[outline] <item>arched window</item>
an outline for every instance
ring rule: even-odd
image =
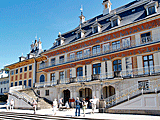
[[[113,67],[114,73],[114,77],[120,77],[121,67],[122,67],[121,64],[121,60],[117,60],[113,61]]]
[[[93,64],[93,75],[99,75],[101,72],[101,63],[97,63],[99,64]]]
[[[84,68],[81,67],[77,68],[77,76],[83,76],[83,69]]]
[[[40,82],[45,82],[45,77],[46,76],[42,75],[40,77]]]

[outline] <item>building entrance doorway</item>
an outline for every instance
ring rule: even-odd
[[[81,102],[83,99],[84,97],[87,103],[88,101],[88,107],[91,107],[89,100],[92,99],[92,90],[89,88],[83,88],[79,90],[79,94]]]
[[[68,89],[63,91],[64,95],[64,106],[67,101],[69,104],[70,92]]]
[[[106,86],[104,87],[103,88],[103,98],[107,98],[115,94],[115,88],[111,86]]]

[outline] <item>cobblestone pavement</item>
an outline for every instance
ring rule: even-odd
[[[160,120],[160,116],[143,115],[139,115],[125,114],[116,114],[102,113],[98,113],[98,110],[96,110],[94,114],[91,114],[91,109],[87,109],[86,111],[86,115],[87,116],[83,117],[82,108],[81,110],[81,116],[79,117],[87,118],[102,119],[108,119],[123,120]],[[54,116],[62,116],[71,117],[75,117],[75,109],[69,109],[71,110],[57,111],[57,114]],[[33,110],[25,110],[15,109],[11,111],[7,111],[4,109],[0,109],[0,112],[10,112],[25,113],[33,113]],[[37,109],[36,114],[49,115],[53,115],[53,113],[52,109],[41,109],[43,110],[38,110]]]

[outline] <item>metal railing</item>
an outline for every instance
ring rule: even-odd
[[[59,84],[63,84],[76,83],[92,81],[97,80],[103,81],[112,79],[117,78],[123,78],[121,79],[129,78],[133,78],[147,76],[155,75],[159,75],[160,73],[160,66],[158,65],[153,66],[146,67],[131,69],[123,70],[115,74],[116,71],[107,72],[99,74],[87,76],[80,76],[69,78],[65,78],[61,80],[56,80],[48,82],[43,82],[35,83],[35,87],[39,87],[52,86]]]
[[[68,57],[63,59],[59,59],[58,62],[56,59],[54,63],[50,62],[45,63],[41,64],[40,63],[40,68],[38,69],[42,69],[53,66],[54,65],[58,65],[69,62],[73,62],[79,60],[86,59],[92,57],[98,56],[109,53],[118,51],[128,49],[134,47],[152,43],[159,41],[160,41],[160,40],[159,36],[158,38],[153,38],[150,36],[146,36],[148,37],[144,37],[138,40],[130,40],[130,43],[129,44],[124,46],[123,44],[120,44],[120,48],[116,49],[112,48],[112,46],[109,46],[109,49],[105,50],[100,49],[100,51],[95,53],[94,54],[90,51],[88,55],[86,55],[82,54],[82,57],[77,57],[77,56],[76,54],[74,58],[72,57],[73,58]],[[140,42],[137,42],[138,41]]]
[[[141,82],[130,87],[121,91],[120,91],[113,95],[105,99],[106,103],[106,107],[108,108],[124,101],[129,100],[129,99],[134,97],[140,94],[148,93],[153,92],[158,93],[156,92],[160,90],[160,79],[157,80],[153,81],[151,81]]]
[[[28,95],[26,93],[15,91],[17,90],[15,90],[10,93],[13,95],[18,97],[16,98],[22,99],[26,102],[31,104],[33,102],[33,98],[32,98]]]

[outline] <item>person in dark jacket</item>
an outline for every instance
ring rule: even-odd
[[[78,112],[78,116],[80,116],[80,103],[81,103],[78,97],[77,97],[75,102],[76,104],[76,109],[75,116],[77,116],[77,110]]]

